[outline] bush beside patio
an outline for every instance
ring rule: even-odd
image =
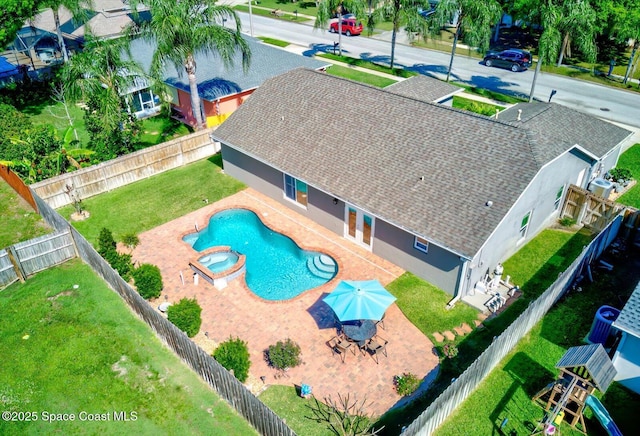
[[[89,267],[77,259],[33,276],[25,283],[15,283],[0,293],[0,351],[7,357],[0,368],[0,383],[4,409],[17,412],[36,411],[40,419],[36,422],[0,422],[0,434],[151,434],[161,432],[169,434],[256,434],[255,430],[161,343],[146,324],[133,315],[120,296],[110,289]],[[77,414],[74,422],[46,423],[40,415],[42,411]],[[111,413],[111,421],[96,422],[81,421],[77,415],[83,411],[90,413]],[[121,422],[114,421],[113,412],[137,412],[137,421]]]

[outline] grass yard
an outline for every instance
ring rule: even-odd
[[[121,298],[84,264],[77,259],[35,275],[24,284],[16,283],[0,293],[0,352],[6,357],[0,369],[0,400],[4,412],[35,412],[39,419],[35,422],[0,422],[0,434],[187,434],[236,435],[257,434],[248,424],[157,339],[148,326],[133,315]],[[46,423],[42,412],[75,414],[76,421]],[[100,422],[82,420],[80,413],[105,414],[111,420]],[[114,422],[114,412],[136,413],[136,421]]]
[[[327,73],[334,76],[350,79],[362,83],[382,88],[397,82],[395,80],[371,74],[347,67],[345,67],[338,65],[333,65],[327,69]]]
[[[143,148],[155,145],[192,133],[192,129],[186,125],[174,119],[161,115],[144,119],[142,122],[142,132],[139,140],[138,147]]]
[[[56,103],[49,101],[30,106],[21,111],[29,116],[35,125],[49,125],[54,127],[60,138],[62,138],[64,133],[69,126],[69,121],[66,116],[66,112],[62,103]],[[69,103],[68,107],[70,115],[73,121],[73,125],[78,135],[79,142],[86,145],[89,141],[89,136],[85,128],[84,115],[84,111],[81,107]]]
[[[256,7],[252,7],[252,14],[262,16],[268,17],[279,20],[284,21],[302,22],[309,21],[308,17],[301,15],[296,16],[296,15],[292,13],[284,12],[280,16],[276,16],[273,14],[271,9],[264,9]],[[245,5],[237,5],[232,8],[238,11],[248,13],[250,9]],[[306,14],[306,12],[300,11],[301,14]],[[273,8],[276,9],[283,9],[281,8]]]
[[[265,43],[283,48],[291,44],[289,42],[273,38],[267,37],[258,37],[258,39],[259,39]]]
[[[0,215],[2,218],[2,224],[0,227],[0,248],[4,248],[19,242],[26,241],[33,238],[47,234],[53,231],[44,221],[40,215],[33,210],[29,204],[25,201],[0,177]]]
[[[635,144],[621,155],[618,162],[617,167],[629,169],[631,171],[633,179],[636,180],[636,185],[617,199],[617,202],[636,208],[640,209],[640,183],[638,183],[640,180],[640,144]]]
[[[311,436],[328,436],[336,434],[327,428],[327,424],[317,422],[311,419],[312,413],[309,407],[308,407],[312,400],[301,398],[297,393],[295,387],[278,385],[272,385],[259,395],[259,399],[270,408],[279,416],[285,419],[288,426],[294,430],[298,435]]]
[[[317,54],[317,57],[335,60],[350,65],[364,68],[400,77],[407,78],[418,75],[418,73],[400,68],[394,68],[392,69],[384,65],[377,64],[368,60],[346,56],[335,55],[330,53]]]
[[[543,416],[543,409],[530,401],[535,394],[556,378],[557,372],[555,365],[569,347],[581,345],[589,331],[597,308],[604,304],[621,308],[621,302],[633,292],[640,267],[640,259],[631,257],[615,260],[614,273],[594,271],[594,283],[582,282],[583,292],[569,294],[547,314],[519,344],[514,350],[436,433],[440,435],[466,434],[471,427],[476,434],[501,434],[497,429],[506,417],[508,422],[503,434],[530,434],[536,424]],[[601,399],[604,405],[624,434],[634,434],[637,427],[636,416],[640,406],[640,396],[629,391],[617,383],[613,383]],[[603,429],[588,409],[585,414],[588,434],[604,434]],[[563,435],[577,435],[582,434],[563,424],[561,430]]]
[[[454,82],[453,84],[460,87],[464,88],[466,93],[468,93],[488,98],[498,102],[509,104],[515,104],[521,102],[527,102],[529,99],[520,98],[504,94],[489,90]]]
[[[459,304],[449,310],[445,310],[447,303],[451,300],[451,296],[435,286],[406,271],[402,276],[395,280],[385,288],[397,298],[396,303],[407,318],[421,331],[433,341],[433,333],[449,330],[460,325],[465,322],[472,326],[478,311],[464,304]]]
[[[496,336],[502,333],[528,305],[530,301],[544,292],[558,274],[566,269],[582,250],[583,246],[588,244],[592,237],[586,232],[570,232],[562,230],[545,230],[504,263],[504,274],[512,277],[511,282],[519,285],[523,291],[523,295],[498,317],[485,322],[485,327],[461,338],[455,338],[460,353],[455,358],[441,360],[440,375],[426,395],[408,406],[387,412],[376,424],[376,428],[384,425],[387,430],[383,430],[382,434],[396,434],[401,427],[410,423],[450,384],[451,379],[460,375],[486,348]],[[439,328],[425,333],[429,335],[437,330],[458,326],[463,319],[471,314],[449,314],[443,309],[448,299],[435,305],[434,311],[423,315],[416,304],[416,310],[406,310],[405,301],[417,296],[398,296],[395,286],[402,284],[402,280],[410,279],[405,274],[387,288],[398,297],[397,303],[411,322],[423,331],[427,324],[440,322],[438,318],[444,316],[451,316],[449,327],[446,323],[429,325],[428,330],[435,327]],[[411,279],[416,282],[402,287],[404,292],[410,292],[410,287],[417,287],[421,279]],[[469,309],[463,303],[459,303],[451,310],[464,312]],[[438,298],[437,293],[421,295],[424,299]],[[430,292],[428,284],[421,284],[425,292]],[[553,263],[548,261],[555,257]],[[464,432],[451,434],[467,434]]]
[[[487,116],[495,116],[496,111],[500,111],[505,109],[504,107],[482,102],[477,101],[470,99],[458,96],[453,96],[452,106],[456,108]]]
[[[116,240],[121,240],[122,236],[129,233],[138,234],[191,212],[204,206],[203,199],[214,202],[237,192],[244,188],[243,184],[221,172],[221,158],[219,154],[210,158],[145,179],[97,196],[83,200],[83,207],[91,213],[90,219],[72,223],[91,244],[97,245],[98,236],[101,229],[105,226],[112,231]],[[74,211],[73,206],[67,206],[58,210],[67,220]]]

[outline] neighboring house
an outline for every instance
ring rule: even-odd
[[[309,58],[263,43],[258,39],[243,35],[251,51],[251,64],[246,72],[243,68],[241,54],[236,54],[232,65],[227,65],[217,56],[196,55],[198,89],[208,128],[218,126],[235,110],[266,80],[299,67],[322,70],[332,65],[327,62]],[[196,121],[192,111],[188,78],[183,67],[178,71],[171,65],[166,65],[164,81],[169,87],[174,114],[185,123],[194,126]],[[131,43],[131,55],[145,70],[149,70],[155,46],[139,38]]]
[[[615,380],[640,395],[640,283],[639,283],[617,318],[612,325],[620,331],[622,336],[612,360],[617,372]]]
[[[266,81],[243,106],[212,134],[221,143],[223,163],[226,173],[279,201],[360,246],[416,274],[454,296],[463,297],[491,270],[557,217],[567,186],[573,183],[585,188],[596,174],[603,174],[616,164],[621,145],[630,132],[603,121],[554,104],[544,103],[520,104],[502,113],[499,120],[400,95],[312,70],[299,69]]]
[[[438,103],[447,106],[452,106],[454,95],[464,92],[464,88],[459,87],[443,81],[422,75],[413,76],[408,79],[397,82],[386,87],[385,90],[406,97],[415,98],[422,101]]]

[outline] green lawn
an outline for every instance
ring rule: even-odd
[[[276,385],[272,385],[259,395],[259,399],[270,408],[279,416],[285,419],[288,426],[294,430],[298,435],[311,436],[322,436],[335,435],[328,429],[326,424],[317,422],[308,418],[313,415],[308,407],[312,400],[301,398],[297,393],[295,387]]]
[[[6,357],[0,367],[0,401],[4,412],[36,412],[37,422],[0,422],[0,434],[187,434],[236,435],[257,434],[248,424],[157,339],[149,327],[132,314],[121,298],[84,264],[78,259],[35,275],[24,284],[16,283],[0,293],[0,352]],[[75,414],[75,421],[44,422],[44,412],[59,414]],[[99,422],[82,420],[82,412],[102,415],[110,421]],[[114,413],[125,412],[134,420],[127,422],[114,422]]]
[[[391,79],[371,74],[354,69],[337,65],[333,65],[326,70],[328,74],[353,80],[362,83],[382,88],[397,82]]]
[[[52,232],[52,229],[48,227],[40,215],[35,212],[28,203],[23,200],[4,180],[0,178],[0,215],[2,218],[2,225],[0,225],[0,248],[4,248],[19,242],[26,241],[35,237],[44,235]]]
[[[243,184],[221,172],[221,158],[219,154],[210,158],[145,179],[97,196],[83,200],[83,207],[91,213],[90,219],[73,223],[78,230],[90,242],[96,246],[100,230],[105,226],[112,231],[116,240],[121,240],[122,236],[129,233],[138,234],[205,206],[203,200],[213,202],[233,194],[244,188]],[[72,206],[66,206],[58,211],[68,220],[74,210]]]
[[[482,102],[477,101],[470,99],[458,96],[453,97],[452,107],[456,108],[487,116],[495,116],[496,111],[504,110],[504,107]]]
[[[640,180],[640,144],[635,144],[621,155],[618,162],[617,167],[629,169],[631,171],[633,179],[636,180],[636,185],[634,186],[627,192],[617,199],[617,202],[636,208],[640,209],[640,183],[637,182]]]
[[[484,97],[500,102],[508,104],[514,104],[522,102],[527,102],[528,99],[519,98],[497,92],[463,84],[455,82],[451,84],[464,88],[466,93],[468,93]]]
[[[286,47],[290,44],[289,42],[273,38],[267,37],[259,37],[259,39],[265,43],[272,45],[274,45],[280,47]]]
[[[143,148],[155,145],[182,136],[192,133],[192,129],[186,125],[174,119],[161,115],[142,120],[142,133],[139,140],[139,148]]]
[[[49,125],[53,126],[61,138],[64,133],[69,126],[69,121],[66,116],[66,112],[62,103],[57,103],[48,101],[37,105],[30,106],[21,111],[29,115],[33,123],[37,125]],[[73,121],[73,125],[78,135],[79,142],[86,145],[89,141],[89,135],[85,129],[84,116],[84,110],[77,105],[69,104],[68,106],[69,112]]]
[[[402,276],[395,280],[386,287],[397,299],[396,304],[410,321],[421,331],[433,341],[433,333],[446,331],[459,326],[465,322],[472,326],[478,312],[466,304],[459,304],[447,311],[445,307],[452,297],[437,287],[406,271]]]
[[[268,17],[279,20],[286,21],[300,22],[304,22],[310,19],[302,15],[295,16],[295,14],[286,12],[279,16],[273,15],[270,8],[269,10],[260,8],[252,8],[252,14],[262,16]],[[242,5],[238,5],[234,6],[235,10],[247,13],[249,12],[248,6]],[[300,14],[306,14],[306,12],[301,11]],[[283,9],[281,8],[273,8],[276,9]]]
[[[479,434],[501,434],[496,431],[503,419],[509,419],[504,434],[530,434],[535,423],[543,417],[543,409],[535,405],[531,400],[538,391],[556,378],[557,372],[555,365],[567,349],[573,346],[583,345],[583,340],[588,333],[597,308],[604,304],[620,307],[620,299],[630,295],[637,282],[628,278],[637,275],[638,260],[632,262],[616,263],[617,273],[612,277],[608,274],[595,272],[595,282],[591,284],[585,281],[582,285],[583,292],[570,294],[552,309],[517,346],[438,431],[438,435],[465,434],[471,427]],[[624,434],[634,434],[637,428],[636,419],[637,412],[640,408],[640,397],[614,382],[602,398],[602,402]],[[604,434],[600,425],[593,417],[591,410],[586,411],[588,434]],[[580,433],[563,424],[562,435],[579,435]]]
[[[344,63],[354,66],[360,67],[400,77],[406,78],[418,75],[418,73],[400,68],[394,68],[392,69],[384,65],[377,64],[373,62],[363,59],[346,56],[335,55],[330,53],[317,54],[317,57],[335,60]]]

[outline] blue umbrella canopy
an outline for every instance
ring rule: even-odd
[[[363,319],[376,320],[381,320],[386,310],[396,299],[393,295],[388,292],[377,280],[361,281],[354,281],[342,280],[332,292],[323,299],[333,310],[340,321],[363,320]]]

